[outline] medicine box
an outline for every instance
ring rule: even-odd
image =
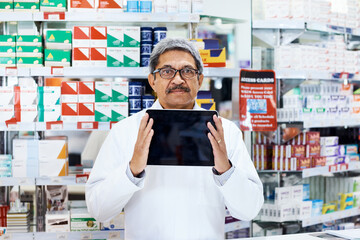
[[[125,67],[140,67],[140,48],[134,48],[136,47],[131,48],[127,47],[129,48],[123,48],[124,66]]]
[[[39,88],[38,86],[38,105],[60,105],[61,91],[61,87],[44,86],[40,86]]]
[[[0,57],[15,57],[15,54],[16,50],[15,46],[1,46],[0,44]]]
[[[92,47],[90,50],[90,58],[91,66],[102,67],[106,67],[107,65],[107,48],[105,47]]]
[[[101,223],[101,227],[100,229],[101,231],[112,230],[120,230],[124,229],[124,212],[122,212],[109,221]]]
[[[47,140],[48,139],[39,141],[39,158],[40,160],[49,159],[67,159],[68,157],[68,144],[66,139],[55,139]]]
[[[123,48],[112,48],[108,47],[107,50],[107,67],[123,67],[124,65],[124,53]]]
[[[78,101],[81,102],[95,102],[95,85],[94,81],[82,81],[80,82],[79,82]]]
[[[39,10],[39,2],[28,2],[14,1],[14,11],[17,12],[19,11],[24,12],[38,12]]]
[[[95,84],[95,102],[111,102],[112,98],[112,83],[110,82],[104,82],[96,81]]]
[[[62,103],[62,118],[61,116],[62,121],[69,122],[77,122],[78,120],[78,103]]]
[[[45,12],[65,12],[66,10],[67,5],[67,1],[65,0],[40,0],[40,11]]]
[[[14,57],[0,57],[0,67],[15,67],[16,65],[16,58]]]
[[[13,2],[12,0],[7,0],[9,1],[4,1],[0,2],[0,12],[12,12],[14,7]]]
[[[16,40],[15,42],[16,37],[11,35],[0,35],[0,46],[15,46],[16,44]]]
[[[46,32],[45,43],[45,47],[48,49],[56,49],[71,50],[72,48],[72,32],[68,30],[47,30]]]
[[[128,102],[129,94],[129,84],[127,80],[123,80],[125,81],[117,82],[112,82],[112,101],[115,102]]]
[[[140,46],[140,27],[124,27],[124,47],[128,47],[139,48]]]
[[[98,3],[99,1],[98,7],[98,11],[103,12],[122,12],[123,10],[123,1],[121,0],[99,0]]]
[[[71,12],[82,12],[95,11],[95,0],[68,0],[67,5],[68,3],[68,11]]]
[[[4,123],[6,121],[11,119],[14,115],[14,105],[0,105],[0,122]]]
[[[107,27],[107,47],[124,47],[124,27],[122,26],[111,26]]]
[[[71,50],[51,49],[45,49],[45,65],[46,67],[57,66],[70,67],[71,55]]]
[[[12,160],[13,177],[38,177],[39,175],[38,145],[39,141],[35,139],[14,139],[13,142],[13,162]]]
[[[70,232],[70,215],[69,211],[65,210],[61,210],[63,211],[47,211],[45,215],[45,226],[46,232],[60,232],[58,233],[65,232]]]
[[[88,212],[86,208],[78,208],[74,209],[71,209],[71,219],[70,217],[71,223],[71,231],[96,231],[100,230],[100,222],[96,221]]]
[[[92,121],[90,122],[95,121],[95,110],[94,103],[79,103],[78,106],[78,121],[81,122]]]
[[[48,105],[42,106],[44,105],[39,105],[38,108],[38,121],[41,122],[45,122],[60,121],[61,119],[61,105]]]
[[[112,115],[112,104],[110,103],[95,103],[95,121],[102,122],[107,122],[111,121]]]
[[[92,26],[90,29],[90,46],[93,47],[102,47],[106,48],[107,46],[107,27],[105,26]]]
[[[90,47],[90,27],[86,26],[74,26],[73,31],[73,48],[78,47]]]
[[[111,112],[112,110],[111,117],[111,121],[119,121],[127,117],[128,117],[129,108],[128,103],[129,102],[113,102],[112,105]]]
[[[62,103],[74,103],[78,102],[78,82],[72,81],[63,81],[61,84],[61,99]]]
[[[14,110],[14,114],[17,121],[20,122],[35,122],[37,117],[37,105],[21,105],[19,106],[15,106]]]
[[[0,89],[0,102],[2,106],[7,105],[13,104],[14,92],[14,88],[12,87],[5,86],[1,86]]]
[[[36,67],[43,66],[43,58],[41,57],[16,57],[16,65],[20,67]]]
[[[43,50],[42,46],[16,46],[16,57],[43,57]]]
[[[16,46],[42,46],[42,37],[39,35],[17,35],[16,38]]]
[[[73,48],[72,66],[90,66],[90,48],[86,47],[77,47]]]

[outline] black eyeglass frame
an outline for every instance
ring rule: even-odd
[[[189,69],[195,71],[195,75],[196,74],[194,77],[197,75],[198,79],[201,73],[199,70],[188,67],[183,67],[185,68],[179,69],[180,70],[170,67],[162,67],[164,68],[159,68],[153,71],[152,74],[154,75],[154,79],[157,72],[159,72],[160,77],[161,77],[165,79],[173,79],[176,75],[178,71],[179,73],[181,78],[185,80],[192,80],[188,78],[184,78],[182,74],[182,71],[185,69]],[[162,77],[160,71],[164,69],[171,69],[175,71],[174,75],[170,78],[166,78]]]

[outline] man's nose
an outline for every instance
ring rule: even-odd
[[[180,72],[181,71],[177,71],[173,79],[172,78],[172,83],[178,85],[183,83],[186,81],[181,77]]]

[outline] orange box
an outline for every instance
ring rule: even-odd
[[[78,97],[78,101],[83,103],[84,102],[95,102],[95,82],[93,81],[83,81],[79,82],[79,89],[78,93],[79,93]]]
[[[78,120],[78,103],[62,103],[62,115],[61,117],[62,121],[73,122],[77,122]]]
[[[86,26],[74,26],[73,31],[73,48],[78,47],[90,47],[90,27]]]
[[[95,47],[97,48],[91,48],[90,57],[91,55],[91,65],[93,66],[97,66],[106,67],[107,65],[107,48],[99,47]]]
[[[91,121],[95,121],[95,108],[94,103],[79,103],[78,106],[78,121],[82,122]]]
[[[311,167],[318,167],[325,166],[326,164],[326,157],[317,156],[315,157],[310,158],[312,159]]]
[[[313,145],[306,145],[306,157],[316,157],[320,156],[321,148],[320,144],[315,144]]]
[[[297,170],[302,170],[307,168],[311,168],[311,158],[302,157],[298,157],[300,158],[297,158]]]
[[[90,53],[90,48],[88,47],[77,47],[73,48],[73,55],[72,66],[90,66],[90,61],[91,57]]]
[[[72,81],[63,81],[61,85],[61,97],[62,103],[71,103],[78,102],[78,82]]]
[[[90,47],[107,47],[107,27],[105,26],[94,26],[90,28]]]
[[[291,145],[291,157],[306,157],[306,150],[305,145]]]

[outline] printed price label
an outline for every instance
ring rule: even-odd
[[[60,183],[62,179],[58,177],[53,177],[51,180],[52,183]]]
[[[18,72],[17,67],[6,67],[5,70],[5,75],[8,76],[17,76],[18,74]]]
[[[330,164],[329,169],[330,174],[332,172],[336,172],[337,171],[337,167],[339,166],[335,165],[331,165]]]
[[[82,233],[81,235],[81,239],[84,240],[88,239],[92,239],[92,234],[90,233]]]
[[[7,130],[14,131],[18,131],[19,129],[19,128],[18,124],[8,124],[7,128],[9,129]]]
[[[57,236],[57,240],[67,240],[68,239],[68,235],[65,233],[58,233]]]
[[[348,164],[344,163],[346,164],[342,164],[338,167],[340,167],[340,171],[347,171],[349,168]]]
[[[194,14],[190,14],[190,21],[199,21],[199,19],[198,15]]]
[[[120,232],[110,232],[109,235],[109,237],[107,238],[112,239],[120,239],[121,235],[120,237]]]
[[[28,179],[26,178],[20,178],[19,181],[19,185],[23,185],[28,183]]]
[[[11,240],[12,238],[12,234],[10,233],[6,233],[3,237],[4,240]]]
[[[98,129],[98,122],[78,122],[77,127],[79,129]]]
[[[118,122],[110,122],[110,129],[112,129],[113,125],[117,123]]]
[[[61,121],[56,121],[54,122],[47,122],[46,125],[46,129],[49,130],[62,130],[63,128],[63,122]]]
[[[44,12],[44,19],[47,20],[57,21],[58,20],[65,20],[65,13],[63,12]]]
[[[52,66],[51,69],[51,75],[58,76],[63,76],[64,74],[64,67],[54,66]]]

